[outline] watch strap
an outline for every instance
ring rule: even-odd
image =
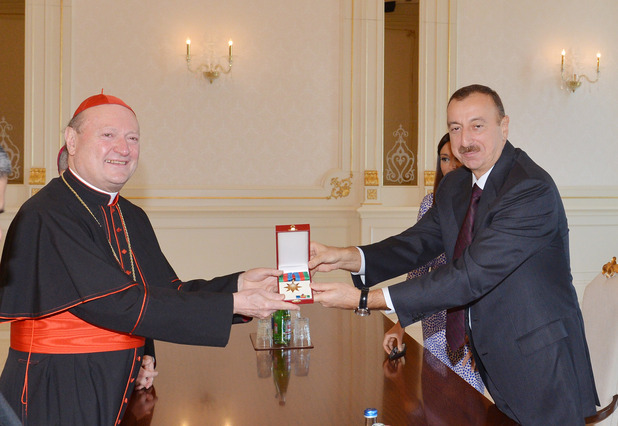
[[[364,316],[370,315],[370,311],[367,306],[368,297],[369,289],[367,288],[361,288],[361,293],[359,302],[358,306],[354,311],[357,315]]]

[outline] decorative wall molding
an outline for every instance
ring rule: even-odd
[[[29,185],[45,185],[46,181],[46,169],[44,168],[36,168],[32,167],[30,170],[29,182],[28,180]]]
[[[11,130],[13,130],[13,125],[5,120],[5,116],[0,116],[0,144],[7,154],[11,163],[11,173],[9,176],[9,180],[20,179],[22,176],[22,171],[20,165],[20,160],[21,154],[18,147],[13,142],[11,136]]]
[[[416,171],[415,167],[416,159],[414,152],[409,147],[406,138],[410,135],[408,131],[404,129],[401,123],[398,128],[393,134],[396,138],[394,145],[385,156],[386,158],[385,184],[393,184],[402,185],[411,184],[414,180],[416,175]]]
[[[366,196],[367,200],[378,200],[378,190],[376,189],[367,189],[367,194]]]
[[[293,186],[271,187],[231,187],[149,188],[132,186],[130,181],[122,190],[122,195],[141,205],[154,208],[159,207],[184,207],[191,208],[208,207],[219,208],[227,206],[260,206],[303,205],[308,206],[327,205],[347,206],[354,208],[359,205],[359,195],[353,190],[355,181],[359,180],[350,172],[347,176],[338,170],[330,170],[326,175],[322,186],[297,187]]]
[[[436,172],[434,171],[425,171],[424,174],[424,185],[427,186],[432,186],[434,185]]]
[[[379,180],[378,171],[376,170],[365,170],[364,175],[365,176],[364,181],[365,186],[379,186]]]
[[[331,179],[331,184],[332,188],[331,193],[326,199],[333,199],[344,198],[349,196],[351,191],[353,174],[351,172],[349,178],[340,179],[336,177]]]

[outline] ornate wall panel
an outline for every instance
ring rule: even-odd
[[[25,0],[14,0],[12,1],[0,1],[0,59],[0,94],[0,144],[7,154],[11,162],[12,172],[9,176],[9,183],[14,184],[22,184],[24,180],[24,59],[25,37]]]

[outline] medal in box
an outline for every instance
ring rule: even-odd
[[[276,226],[277,268],[283,271],[283,275],[279,279],[279,293],[285,296],[284,300],[295,303],[313,303],[313,296],[311,286],[310,288],[311,279],[308,268],[310,233],[310,224],[302,224],[300,225],[284,225]]]

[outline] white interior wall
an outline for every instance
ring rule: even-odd
[[[559,187],[575,187],[583,189],[590,186],[617,186],[618,172],[612,153],[614,145],[613,137],[618,131],[616,99],[618,92],[618,49],[615,44],[618,34],[615,18],[618,14],[618,3],[611,0],[584,2],[573,0],[553,0],[540,2],[532,0],[512,1],[458,0],[457,73],[460,86],[482,81],[499,92],[511,117],[510,140],[525,150],[552,175]],[[562,48],[567,54],[565,65],[575,64],[575,72],[595,77],[597,51],[602,54],[599,82],[592,85],[585,81],[574,94],[560,89],[560,66]]]
[[[361,206],[362,172],[381,162],[376,148],[381,127],[375,121],[380,103],[375,91],[359,92],[359,86],[371,87],[378,72],[357,63],[374,64],[380,59],[380,14],[370,10],[381,2],[356,2],[365,15],[350,11],[350,1],[328,0],[309,3],[294,0],[284,5],[270,1],[190,2],[103,2],[91,1],[65,2],[65,36],[70,36],[63,59],[71,65],[63,70],[62,103],[50,89],[36,90],[29,114],[50,111],[43,138],[35,127],[29,130],[34,145],[46,142],[28,156],[31,166],[47,165],[50,179],[60,134],[46,129],[62,126],[81,99],[102,89],[124,98],[138,111],[144,143],[139,171],[124,193],[146,209],[172,265],[182,278],[206,277],[260,265],[274,264],[274,225],[290,223],[312,223],[312,238],[329,244],[344,245],[373,241],[402,230],[415,220],[417,207],[412,201],[405,208],[385,196],[382,205]],[[600,0],[585,8],[573,1],[508,1],[455,0],[428,2],[420,9],[450,9],[451,80],[458,86],[478,81],[499,90],[511,119],[511,141],[524,149],[553,175],[563,195],[571,228],[572,269],[578,293],[616,251],[614,240],[618,226],[617,171],[612,162],[616,88],[616,27],[610,22],[618,7],[612,0]],[[210,85],[185,71],[185,38],[192,37],[195,51],[210,36],[225,55],[227,38],[234,38],[237,57],[232,75]],[[576,52],[586,73],[598,49],[603,54],[601,80],[570,95],[559,88],[560,49]],[[445,131],[439,122],[427,124],[441,114],[422,103],[421,117],[426,127],[421,138]],[[333,176],[344,178],[353,171],[351,195],[330,199]],[[44,5],[29,3],[30,8],[46,7],[34,22],[57,20],[58,1]],[[437,19],[421,39],[421,43],[432,37],[445,43],[438,30],[450,21]],[[373,107],[361,120],[349,121],[349,111],[362,103]],[[17,206],[9,205],[0,223],[5,230]],[[47,35],[48,44],[35,44],[33,50],[40,53],[55,45]],[[434,86],[444,85],[431,73],[424,78]],[[351,54],[351,34],[362,39]],[[435,64],[447,64],[447,56],[433,59]],[[347,279],[344,273],[323,279]],[[31,58],[27,66],[43,66]],[[62,117],[53,116],[59,104]],[[52,79],[45,84],[53,88],[57,83]],[[422,159],[432,165],[432,157]],[[352,78],[358,86],[349,87]]]

